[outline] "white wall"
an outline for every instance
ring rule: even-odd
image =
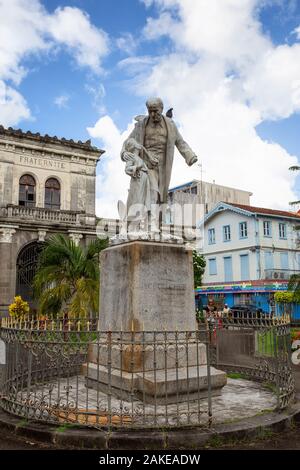
[[[249,254],[249,280],[265,279],[265,251],[272,252],[273,262],[273,268],[278,270],[282,269],[280,252],[284,252],[288,253],[288,270],[300,270],[300,253],[296,246],[296,233],[293,229],[296,223],[288,219],[259,216],[257,221],[254,215],[247,216],[233,212],[229,210],[222,210],[209,219],[205,225],[204,238],[204,253],[207,263],[206,269],[202,283],[221,283],[225,282],[224,264],[224,256],[232,256],[233,282],[237,282],[241,281],[241,270],[240,255]],[[263,230],[263,220],[270,220],[272,224],[272,228],[271,237],[265,237]],[[247,222],[248,234],[247,238],[240,239],[239,228],[239,222]],[[217,275],[209,275],[209,258],[216,258],[217,268]],[[231,229],[231,241],[223,242],[223,225],[230,225]],[[285,223],[287,231],[287,240],[279,239],[279,223]],[[215,228],[216,244],[208,245],[208,229]]]

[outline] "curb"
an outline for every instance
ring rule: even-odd
[[[0,409],[0,427],[16,435],[35,439],[44,443],[54,444],[57,448],[95,449],[102,450],[162,450],[166,449],[175,450],[191,450],[200,449],[208,446],[217,448],[224,444],[247,439],[262,438],[267,436],[271,433],[281,432],[292,427],[296,422],[300,422],[300,403],[298,402],[282,412],[269,412],[236,422],[214,426],[210,429],[202,428],[167,429],[154,431],[142,429],[138,430],[115,430],[111,431],[86,428],[69,428],[62,426],[52,426],[45,423],[24,420]]]

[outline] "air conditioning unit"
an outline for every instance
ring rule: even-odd
[[[272,274],[272,279],[279,280],[281,278],[281,274],[284,274],[279,272],[280,271],[273,271]]]
[[[280,271],[273,271],[272,274],[272,279],[277,280],[284,280],[289,279],[289,273]]]

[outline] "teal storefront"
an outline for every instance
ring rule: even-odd
[[[207,305],[215,305],[218,309],[222,309],[225,303],[230,307],[234,305],[254,305],[267,313],[281,314],[280,306],[275,303],[274,296],[275,292],[286,291],[288,283],[287,281],[246,281],[248,282],[228,283],[212,285],[205,285],[195,289],[196,307],[201,308]],[[295,320],[300,320],[300,304],[291,304],[290,307],[291,318]]]

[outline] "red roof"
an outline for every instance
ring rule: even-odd
[[[232,203],[228,203],[232,206],[254,213],[262,214],[267,215],[271,215],[284,217],[288,217],[299,218],[300,220],[300,213],[285,211],[271,209],[265,208],[261,208],[247,205]]]

